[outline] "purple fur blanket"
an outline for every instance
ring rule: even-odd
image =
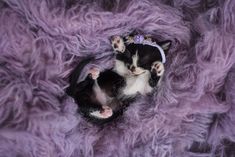
[[[198,157],[220,156],[235,157],[235,101],[235,0],[131,0],[8,0],[1,0],[0,5],[0,157],[155,157]],[[113,54],[109,38],[113,35],[125,35],[137,29],[161,40],[172,40],[172,46],[167,57],[166,70],[161,86],[155,90],[153,98],[143,98],[129,107],[122,117],[103,127],[98,127],[88,122],[76,113],[77,105],[65,94],[64,90],[67,86],[68,74],[84,56],[93,55],[97,58],[92,64],[105,68],[111,67],[113,60]]]

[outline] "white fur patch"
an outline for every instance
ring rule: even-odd
[[[117,60],[115,60],[115,64],[114,69],[119,75],[124,76],[128,74],[129,74],[128,69],[125,65],[124,62]]]
[[[151,92],[152,91],[152,87],[149,84],[150,75],[149,71],[142,71],[144,72],[139,75],[136,75],[130,74],[130,72],[126,66],[125,66],[124,62],[117,60],[116,59],[114,70],[120,75],[124,77],[126,81],[126,85],[123,90],[122,93],[122,94],[127,95],[134,95],[138,93],[136,92],[142,93],[140,94],[144,95]]]
[[[139,58],[138,53],[138,51],[136,51],[136,54],[132,57],[132,61],[134,66],[137,67],[137,63]]]
[[[138,92],[142,94],[143,95],[144,95],[151,92],[153,88],[149,86],[149,82],[148,82],[150,78],[150,73],[146,71],[146,72],[140,75],[136,76],[130,76],[126,78],[126,82],[127,84],[125,88],[123,90],[123,94],[126,95],[134,95],[138,93]]]

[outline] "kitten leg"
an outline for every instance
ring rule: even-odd
[[[113,114],[113,112],[111,108],[107,106],[102,106],[103,109],[100,111],[95,111],[90,113],[91,115],[97,118],[104,119],[111,117]]]
[[[149,84],[152,88],[153,87],[157,86],[160,79],[160,76],[157,76],[156,72],[155,71],[151,71],[150,75]]]
[[[159,85],[159,83],[161,79],[161,77],[164,73],[164,66],[162,62],[157,61],[153,63],[151,70],[151,76],[149,80],[149,83],[151,87],[155,87],[155,86]]]
[[[156,72],[157,77],[158,76],[162,76],[163,75],[165,70],[164,67],[163,63],[159,61],[155,61],[157,62],[154,62],[151,68],[151,72]]]
[[[90,76],[91,74],[92,79],[96,80],[99,76],[100,72],[100,70],[99,69],[94,67],[95,68],[91,68],[89,71]]]
[[[120,36],[113,36],[111,39],[111,43],[113,50],[117,52],[124,53],[126,48],[123,38]]]

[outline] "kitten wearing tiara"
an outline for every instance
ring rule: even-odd
[[[145,95],[151,92],[155,86],[158,86],[164,73],[164,64],[166,61],[166,57],[165,55],[169,49],[172,42],[168,40],[166,41],[156,43],[156,42],[152,41],[152,38],[146,36],[140,35],[132,35],[124,38],[120,36],[114,36],[111,38],[111,42],[113,49],[116,53],[116,56],[114,69],[117,73],[125,78],[127,86],[123,90],[123,95],[134,95],[138,93]]]
[[[116,54],[115,65],[112,69],[108,69],[101,71],[96,68],[89,69],[88,74],[84,80],[80,82],[77,82],[80,75],[85,66],[93,60],[91,57],[80,62],[70,75],[69,86],[66,91],[68,95],[74,98],[79,107],[80,112],[87,118],[96,123],[105,123],[115,118],[121,114],[126,106],[128,106],[133,100],[138,93],[145,95],[151,92],[154,87],[158,86],[164,73],[164,63],[166,62],[166,58],[165,54],[168,50],[171,44],[170,41],[159,42],[157,43],[152,41],[152,39],[141,35],[136,35],[123,38],[119,36],[114,36],[111,40],[112,46]]]

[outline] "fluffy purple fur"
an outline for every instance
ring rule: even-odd
[[[142,156],[151,157],[175,157],[208,156],[235,156],[235,152],[230,151],[235,148],[231,143],[229,150],[225,141],[235,142],[235,12],[235,0],[220,0],[158,0],[129,1],[125,0],[74,0],[2,0],[0,4],[0,157],[81,157],[103,156],[138,157]],[[116,34],[121,35],[129,33],[136,29],[154,36],[160,40],[172,40],[172,46],[167,58],[166,71],[162,84],[151,98],[142,98],[137,102],[131,105],[121,118],[101,128],[88,122],[76,113],[77,105],[65,94],[64,90],[68,84],[68,74],[81,58],[88,55],[95,55],[97,59],[93,64],[102,68],[112,67],[113,55],[109,37]]]

